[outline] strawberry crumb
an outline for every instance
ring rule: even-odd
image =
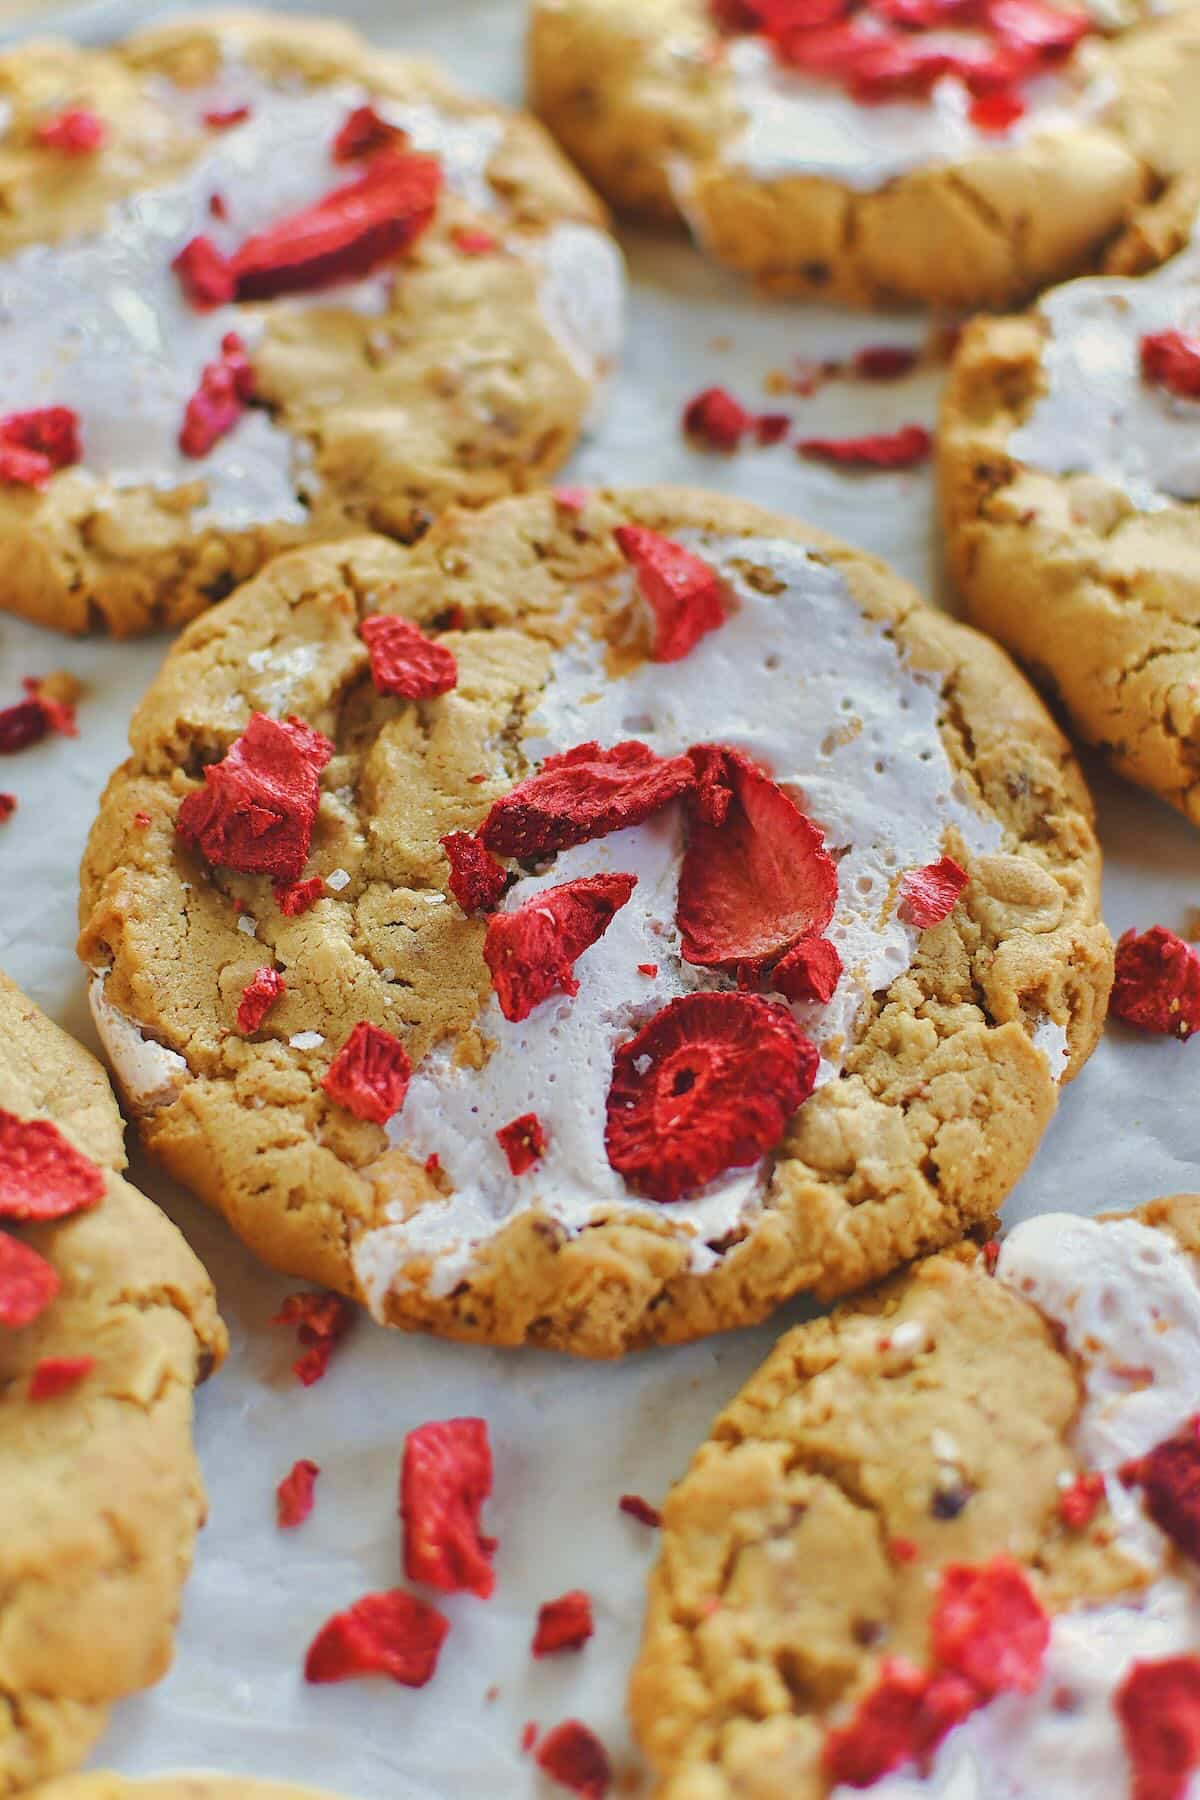
[[[526,1173],[545,1155],[546,1137],[544,1129],[536,1113],[531,1112],[520,1117],[497,1131],[495,1135],[507,1159],[511,1173],[516,1177]]]
[[[620,1497],[618,1504],[619,1510],[647,1527],[656,1528],[661,1525],[661,1513],[657,1508],[640,1496],[633,1494],[625,1494]]]
[[[552,1780],[582,1800],[605,1800],[612,1786],[612,1767],[604,1747],[590,1729],[577,1720],[567,1720],[547,1733],[536,1752],[536,1764]]]
[[[520,1739],[520,1747],[523,1753],[529,1754],[536,1744],[539,1732],[536,1722],[528,1721],[523,1728]]]
[[[5,792],[0,792],[0,823],[6,823],[16,811],[18,803],[15,795]]]
[[[580,513],[588,506],[589,490],[580,486],[558,486],[551,490],[552,498],[556,506],[562,510],[573,513]]]
[[[424,1165],[424,1172],[431,1177],[439,1173],[441,1169],[440,1159],[438,1153],[434,1152],[429,1155]]]
[[[91,155],[101,149],[108,138],[108,129],[104,121],[91,110],[83,108],[72,108],[43,120],[36,126],[33,134],[35,142],[42,147],[53,149],[66,155],[78,157]]]
[[[307,1519],[313,1510],[315,1482],[321,1470],[316,1463],[306,1459],[297,1461],[279,1484],[276,1491],[277,1523],[280,1529],[295,1529]]]
[[[139,830],[144,830],[151,826],[152,820],[151,814],[143,809],[138,809],[133,816],[133,824]]]
[[[305,1348],[292,1367],[296,1377],[306,1388],[321,1379],[326,1372],[335,1347],[351,1328],[355,1312],[350,1302],[340,1295],[305,1290],[288,1296],[277,1315],[270,1321],[273,1325],[296,1326],[299,1342]]]
[[[1057,1509],[1060,1519],[1071,1530],[1083,1530],[1089,1525],[1105,1496],[1105,1485],[1103,1476],[1097,1473],[1080,1473],[1071,1484],[1059,1494]]]
[[[648,978],[653,978],[657,977],[659,970],[659,965],[656,963],[642,963],[637,966],[637,972]]]
[[[482,256],[498,251],[501,247],[500,240],[491,233],[482,229],[460,226],[452,231],[451,238],[456,248],[466,256]]]
[[[986,1270],[989,1275],[994,1275],[1000,1253],[1000,1242],[994,1238],[987,1241],[981,1248]]]
[[[72,1390],[95,1368],[95,1357],[84,1355],[72,1358],[45,1358],[37,1363],[30,1378],[29,1397],[34,1402],[48,1401]]]
[[[202,114],[202,122],[209,128],[215,130],[225,130],[230,129],[250,118],[252,109],[246,103],[225,108],[211,108]]]
[[[594,1628],[590,1598],[583,1590],[573,1590],[539,1607],[536,1630],[531,1645],[532,1655],[537,1659],[566,1650],[580,1650],[593,1634]]]
[[[925,427],[909,423],[893,432],[842,438],[813,438],[801,440],[797,446],[797,453],[805,458],[863,470],[895,470],[912,468],[928,460],[932,450],[932,436]]]
[[[907,1537],[897,1536],[889,1540],[887,1550],[890,1560],[898,1564],[909,1564],[919,1559],[921,1554],[919,1546],[915,1541]]]

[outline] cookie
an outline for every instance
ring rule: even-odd
[[[957,308],[1009,305],[1095,261],[1115,234],[1132,225],[1142,207],[1200,170],[1200,128],[1193,102],[1200,61],[1200,15],[1195,9],[1143,25],[1138,7],[1008,10],[1001,1],[866,0],[850,19],[835,8],[807,8],[808,27],[793,25],[795,10],[740,0],[533,0],[529,45],[531,102],[585,172],[618,208],[657,223],[684,218],[703,247],[768,292],[887,307],[927,304]]]
[[[0,1668],[0,1795],[15,1794],[78,1763],[101,1730],[111,1703],[160,1679],[169,1664],[175,1615],[205,1503],[192,1446],[192,1392],[224,1355],[225,1339],[208,1278],[173,1225],[123,1179],[123,1126],[109,1084],[96,1061],[0,976],[0,1244],[5,1270],[0,1286],[0,1590],[4,1596]],[[15,1223],[17,1203],[46,1213],[41,1222]],[[56,1184],[76,1183],[73,1198],[49,1199]]]
[[[884,1800],[1034,1796],[1094,1800],[1184,1793],[1198,1753],[1187,1727],[1200,1695],[1200,1619],[1195,1582],[1195,1503],[1172,1506],[1173,1481],[1200,1462],[1194,1417],[1200,1404],[1200,1195],[1156,1201],[1131,1214],[1098,1220],[1053,1213],[1019,1224],[989,1256],[962,1249],[932,1258],[824,1318],[793,1329],[723,1414],[664,1508],[662,1543],[630,1695],[635,1730],[654,1767],[661,1800],[814,1800],[866,1790]]]
[[[1155,273],[1138,279],[1103,277],[1067,284],[1047,295],[1035,312],[1006,320],[975,320],[961,340],[945,393],[939,439],[939,479],[949,564],[973,621],[1004,643],[1060,703],[1077,735],[1104,751],[1118,770],[1200,822],[1200,462],[1195,443],[1200,413],[1200,340],[1189,334],[1200,304],[1200,245],[1191,244]]]
[[[100,1034],[144,1142],[273,1265],[358,1297],[381,1322],[492,1343],[536,1343],[600,1357],[748,1323],[798,1291],[838,1295],[987,1219],[1028,1163],[1066,1077],[1081,1068],[1101,1027],[1111,972],[1089,798],[1064,739],[1001,651],[928,607],[885,567],[813,530],[728,499],[663,487],[638,492],[534,496],[444,518],[411,550],[376,540],[290,553],[185,632],[133,718],[130,759],[107,787],[82,867],[81,936]],[[690,1101],[659,1116],[647,1069]]]
[[[177,1775],[148,1780],[130,1780],[120,1775],[101,1773],[71,1777],[38,1789],[37,1800],[330,1800],[329,1796],[286,1784],[222,1775]]]
[[[0,54],[0,383],[7,411],[0,421],[0,604],[40,623],[78,632],[96,623],[121,636],[180,622],[226,594],[283,544],[371,529],[411,540],[449,500],[473,506],[539,484],[568,454],[617,355],[623,275],[599,205],[533,121],[461,94],[431,65],[370,47],[344,25],[231,12],[152,28],[110,51],[38,42]]]

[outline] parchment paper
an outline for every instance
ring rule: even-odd
[[[534,1353],[493,1353],[386,1333],[362,1319],[323,1383],[305,1392],[290,1377],[291,1343],[266,1323],[293,1284],[263,1272],[214,1217],[133,1155],[133,1177],[176,1218],[214,1274],[233,1345],[227,1368],[198,1397],[198,1435],[212,1506],[185,1601],[174,1670],[154,1692],[118,1707],[94,1763],[138,1774],[193,1766],[300,1780],[365,1800],[528,1796],[543,1790],[517,1743],[523,1723],[579,1716],[597,1730],[637,1787],[622,1707],[656,1535],[616,1511],[622,1491],[658,1500],[685,1465],[713,1418],[801,1309],[787,1309],[768,1327],[601,1367]],[[930,483],[925,474],[848,478],[802,462],[784,447],[723,460],[689,450],[677,430],[682,401],[717,379],[764,407],[763,376],[795,357],[839,356],[867,342],[921,342],[923,321],[859,320],[758,304],[679,242],[629,239],[633,303],[628,357],[604,426],[575,459],[569,478],[703,482],[806,517],[878,552],[932,593],[940,587]],[[0,962],[57,1020],[94,1044],[74,948],[77,865],[100,786],[123,754],[127,717],[164,654],[163,639],[129,646],[63,640],[0,616],[0,703],[17,696],[20,676],[66,666],[88,683],[77,741],[56,740],[0,765],[0,786],[17,791],[21,809],[0,835]],[[489,1528],[500,1538],[495,1599],[449,1598],[452,1627],[434,1683],[417,1693],[380,1681],[307,1689],[299,1674],[305,1647],[326,1616],[363,1593],[402,1581],[395,1501],[403,1434],[426,1419],[476,1413],[489,1420],[498,1466]],[[1139,1038],[1115,1025],[1063,1103],[1031,1171],[1005,1209],[1008,1222],[1049,1207],[1089,1212],[1200,1185],[1200,1047]],[[1160,922],[1182,930],[1200,901],[1200,838],[1176,816],[1089,762],[1107,857],[1106,910],[1113,931]],[[437,6],[361,1],[337,9],[381,40],[441,55],[459,78],[503,99],[519,94],[520,8],[515,0],[441,0]],[[835,385],[794,408],[814,432],[877,429],[934,418],[937,376],[932,371],[892,386]],[[593,1594],[598,1630],[584,1652],[533,1664],[528,1645],[538,1604],[574,1586]],[[297,1533],[274,1527],[274,1485],[299,1456],[321,1464],[315,1513]],[[52,11],[64,26],[93,38],[143,22],[160,8],[93,4]]]

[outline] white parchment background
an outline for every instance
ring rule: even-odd
[[[529,1796],[541,1790],[517,1743],[523,1723],[579,1715],[601,1734],[622,1769],[633,1763],[621,1709],[656,1535],[616,1512],[622,1490],[658,1499],[685,1466],[713,1415],[747,1377],[797,1308],[762,1329],[598,1367],[531,1353],[494,1353],[389,1334],[362,1321],[321,1385],[301,1391],[288,1372],[294,1348],[266,1323],[291,1285],[259,1270],[219,1222],[134,1157],[134,1178],[176,1218],[214,1274],[233,1345],[228,1366],[199,1396],[199,1439],[212,1505],[184,1606],[175,1669],[154,1693],[118,1707],[95,1762],[134,1774],[198,1766],[306,1781],[366,1800]],[[605,426],[571,466],[575,479],[700,481],[802,515],[883,555],[930,592],[939,586],[930,481],[924,474],[848,478],[799,461],[784,447],[721,460],[690,451],[677,430],[681,402],[716,379],[755,403],[765,374],[796,356],[840,355],[869,341],[920,341],[923,325],[760,306],[681,244],[631,239],[632,340]],[[94,1043],[74,951],[77,864],[101,784],[123,754],[126,719],[163,655],[163,640],[128,646],[62,640],[0,616],[0,705],[17,696],[20,676],[66,666],[88,683],[77,741],[53,740],[0,766],[0,787],[16,789],[21,809],[0,836],[0,962],[59,1022]],[[452,1628],[435,1682],[416,1693],[379,1681],[306,1689],[299,1674],[305,1645],[327,1615],[365,1591],[401,1581],[395,1485],[404,1432],[428,1418],[478,1413],[490,1422],[498,1469],[489,1527],[500,1538],[495,1599],[449,1598]],[[1089,1212],[1200,1184],[1200,1046],[1144,1040],[1115,1026],[1063,1103],[1033,1168],[1007,1206],[1008,1221],[1051,1207]],[[1173,814],[1090,764],[1107,858],[1106,911],[1113,930],[1159,922],[1180,930],[1200,900],[1200,838]],[[384,41],[438,54],[462,80],[505,100],[520,92],[518,0],[358,1],[335,9]],[[936,377],[925,374],[894,386],[834,386],[794,408],[813,432],[877,429],[934,416]],[[577,1585],[592,1592],[598,1631],[583,1653],[533,1664],[527,1650],[537,1604]],[[273,1522],[274,1485],[299,1456],[322,1464],[315,1514],[299,1532],[280,1535]],[[46,11],[80,34],[97,37],[158,15],[157,7],[96,3]]]

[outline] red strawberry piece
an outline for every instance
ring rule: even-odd
[[[23,1241],[0,1230],[0,1327],[21,1328],[35,1321],[56,1297],[60,1286],[59,1278],[53,1266]]]
[[[6,792],[0,792],[0,823],[5,823],[11,818],[17,809],[18,802],[16,796]]]
[[[626,1493],[619,1498],[618,1509],[647,1527],[656,1528],[661,1525],[661,1513],[657,1508],[640,1496]]]
[[[105,1195],[105,1179],[101,1171],[69,1142],[52,1122],[43,1119],[25,1120],[0,1109],[0,1219],[23,1222],[60,1219],[95,1206]]]
[[[843,438],[817,438],[802,440],[797,447],[800,454],[811,459],[827,461],[849,467],[880,469],[901,469],[915,466],[927,460],[932,448],[932,438],[927,429],[917,425],[907,425],[894,432]]]
[[[1115,978],[1109,1010],[1125,1022],[1147,1032],[1176,1036],[1183,1040],[1200,1029],[1200,955],[1192,946],[1162,926],[1155,926],[1139,936],[1132,928],[1121,935],[1117,945]]]
[[[656,628],[653,658],[661,663],[683,660],[703,637],[724,624],[720,577],[706,562],[681,546],[642,526],[619,526],[614,534],[621,552],[634,568],[638,589],[654,613]]]
[[[496,1132],[496,1136],[506,1157],[512,1174],[518,1176],[527,1172],[544,1156],[546,1145],[545,1131],[536,1113],[530,1112],[516,1119]]]
[[[973,95],[968,110],[969,121],[982,131],[999,135],[1007,132],[1014,123],[1024,115],[1027,107],[1020,95],[1010,90],[1001,89],[995,92]]]
[[[329,1618],[309,1647],[305,1663],[305,1680],[311,1683],[330,1683],[376,1674],[386,1675],[399,1684],[416,1688],[425,1686],[432,1677],[450,1624],[438,1610],[418,1597],[398,1589],[364,1596],[348,1609]]]
[[[590,1597],[583,1590],[573,1590],[539,1607],[536,1630],[531,1645],[533,1657],[540,1658],[565,1650],[580,1650],[593,1633],[594,1629]]]
[[[931,1641],[938,1663],[964,1677],[985,1698],[1007,1691],[1031,1693],[1039,1681],[1050,1634],[1050,1622],[1020,1566],[1009,1556],[1001,1554],[980,1565],[949,1564],[942,1570],[940,1586],[931,1618]]]
[[[391,124],[379,114],[373,106],[365,104],[354,109],[348,114],[333,141],[332,156],[335,163],[344,164],[374,155],[385,149],[402,150],[408,142],[406,131]]]
[[[338,1104],[361,1120],[381,1125],[402,1109],[412,1073],[412,1065],[403,1045],[391,1034],[367,1022],[360,1022],[353,1029],[322,1080],[322,1088]]]
[[[463,912],[468,915],[493,909],[498,903],[507,882],[507,872],[491,856],[476,837],[460,831],[444,835],[439,841],[450,865],[449,888]]]
[[[378,693],[416,700],[441,696],[454,688],[458,678],[457,662],[452,653],[442,645],[431,640],[412,623],[395,615],[377,614],[363,620],[358,630],[369,651],[372,678]]]
[[[540,891],[515,910],[489,916],[483,952],[503,1015],[514,1023],[527,1017],[538,1004],[557,991],[574,996],[579,986],[572,973],[577,959],[606,932],[616,912],[628,902],[637,878],[620,872],[579,879]]]
[[[899,1536],[888,1540],[886,1548],[889,1559],[897,1565],[907,1565],[920,1560],[921,1553],[919,1544],[911,1538]]]
[[[108,136],[108,128],[104,121],[88,108],[72,108],[41,121],[34,130],[34,140],[41,146],[53,149],[70,156],[80,157],[92,155],[104,145]]]
[[[925,1759],[947,1733],[980,1703],[971,1684],[952,1674],[930,1674],[899,1659],[885,1659],[877,1684],[862,1698],[848,1723],[828,1733],[823,1750],[824,1768],[831,1781],[865,1789],[905,1763]]]
[[[822,932],[833,916],[837,895],[837,867],[824,850],[822,833],[802,814],[788,795],[740,751],[723,745],[700,745],[688,751],[699,785],[678,886],[677,915],[685,961],[714,968],[744,961],[761,963],[778,956],[799,939]]]
[[[210,863],[250,874],[265,873],[278,882],[296,882],[307,858],[319,801],[318,774],[333,753],[332,743],[297,720],[279,721],[257,712],[220,762],[204,769],[204,786],[186,795],[179,809],[176,830],[185,843],[198,849]]]
[[[1157,1446],[1145,1456],[1122,1468],[1121,1475],[1126,1485],[1141,1487],[1145,1511],[1182,1553],[1194,1561],[1200,1562],[1200,1421],[1199,1417],[1193,1419],[1180,1431]]]
[[[1193,399],[1200,398],[1200,337],[1177,330],[1165,330],[1142,337],[1140,348],[1141,375],[1146,382],[1161,386],[1176,396]],[[0,435],[4,426],[0,421]]]
[[[770,977],[770,986],[793,1001],[827,1004],[835,991],[844,966],[835,944],[820,936],[809,936],[801,939],[776,965]]]
[[[1003,45],[1018,51],[1028,51],[1037,57],[1041,67],[1049,66],[1067,56],[1078,42],[1093,29],[1093,19],[1089,13],[1041,0],[987,0],[985,11],[987,25],[993,35]]]
[[[330,1293],[303,1291],[288,1296],[279,1312],[271,1321],[272,1325],[295,1326],[300,1344],[306,1348],[293,1365],[293,1372],[303,1386],[311,1386],[326,1373],[334,1348],[350,1329],[354,1319],[354,1307],[344,1297]]]
[[[56,1398],[76,1388],[96,1366],[96,1359],[88,1354],[76,1357],[53,1357],[40,1359],[30,1376],[29,1397],[31,1401],[40,1402]]]
[[[47,734],[48,724],[44,708],[33,698],[0,709],[0,755],[14,754],[27,748],[40,741]]]
[[[936,862],[908,872],[900,883],[898,913],[902,920],[922,930],[938,925],[951,914],[969,880],[967,872],[951,857],[943,856]]]
[[[45,457],[23,449],[18,445],[6,441],[0,436],[0,485],[11,486],[21,486],[37,489],[45,485],[52,471]]]
[[[232,264],[211,239],[203,235],[197,235],[190,240],[176,256],[171,265],[178,277],[186,300],[197,311],[206,311],[232,302],[235,292],[235,280]]]
[[[81,460],[82,450],[78,415],[71,409],[59,405],[13,413],[0,417],[0,484],[20,485],[41,488],[56,471],[76,464]]]
[[[311,1515],[315,1500],[315,1482],[320,1473],[319,1465],[306,1458],[297,1461],[278,1485],[276,1493],[277,1523],[280,1529],[295,1529]]]
[[[1057,1509],[1059,1517],[1068,1529],[1077,1531],[1085,1529],[1089,1525],[1105,1496],[1105,1485],[1103,1475],[1081,1472],[1070,1485],[1059,1494]]]
[[[579,486],[558,486],[551,490],[553,501],[558,508],[569,513],[580,513],[585,510],[589,499],[589,489]]]
[[[234,127],[250,118],[252,109],[248,104],[239,104],[221,108],[211,108],[202,113],[202,121],[206,127],[215,130],[226,130]]]
[[[497,854],[525,858],[542,856],[640,823],[694,786],[692,766],[685,756],[665,759],[634,739],[604,750],[594,741],[546,759],[541,772],[526,779],[495,803],[478,833],[486,848]]]
[[[274,896],[281,912],[286,916],[298,916],[308,911],[324,893],[324,882],[320,877],[314,876],[304,881],[294,882],[276,882],[273,887]]]
[[[502,248],[501,242],[490,232],[476,228],[458,226],[451,233],[452,242],[459,251],[468,256],[481,256],[491,254]]]
[[[792,423],[791,416],[781,413],[763,413],[756,418],[754,428],[756,440],[760,445],[767,446],[774,445],[786,437]]]
[[[982,1254],[986,1270],[989,1275],[994,1275],[999,1258],[1001,1248],[998,1240],[993,1238],[984,1243],[982,1247]]]
[[[492,1563],[497,1541],[480,1534],[482,1508],[491,1494],[493,1482],[492,1460],[486,1421],[479,1418],[458,1418],[424,1424],[408,1434],[404,1447],[400,1492],[400,1511],[404,1534],[404,1565],[406,1576],[446,1592],[468,1591],[486,1600],[496,1583]]]
[[[237,1030],[245,1035],[251,1035],[261,1029],[265,1017],[275,1003],[285,993],[285,982],[278,970],[268,965],[257,970],[244,989],[237,1013]]]
[[[1125,1749],[1132,1767],[1131,1800],[1185,1800],[1191,1775],[1200,1767],[1200,1656],[1185,1654],[1160,1661],[1136,1661],[1115,1694],[1114,1707],[1120,1722]]]
[[[208,454],[219,440],[235,428],[255,391],[254,373],[242,340],[234,333],[228,333],[223,340],[221,357],[203,367],[197,391],[189,398],[179,439],[180,450],[190,457],[201,458]]]
[[[863,380],[882,381],[896,379],[908,374],[916,367],[920,359],[920,352],[907,346],[871,345],[859,350],[852,359],[852,370],[855,375]]]
[[[538,1739],[538,1728],[535,1722],[528,1720],[522,1730],[519,1742],[522,1753],[529,1754],[533,1749]]]
[[[613,1778],[611,1764],[603,1745],[590,1729],[577,1720],[568,1720],[548,1731],[535,1752],[535,1763],[550,1779],[582,1800],[604,1800],[610,1791]]]
[[[237,300],[248,301],[322,289],[336,283],[363,278],[410,247],[433,219],[442,185],[441,167],[435,157],[386,152],[369,161],[362,173],[311,207],[281,221],[247,240],[232,258]]]
[[[637,1191],[668,1204],[705,1185],[729,1169],[750,1166],[779,1142],[790,1117],[813,1090],[820,1057],[786,1008],[744,993],[691,993],[669,1003],[638,1034],[617,1049],[607,1103],[606,1148],[610,1164]]]
[[[755,427],[755,416],[742,407],[733,395],[721,387],[711,387],[696,395],[685,407],[682,423],[685,433],[698,439],[711,449],[729,452],[736,450],[745,436]]]

